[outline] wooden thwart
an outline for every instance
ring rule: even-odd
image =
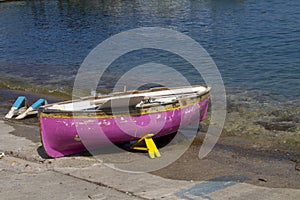
[[[156,146],[152,138],[155,135],[153,134],[147,134],[147,135],[141,138],[136,142],[133,144],[132,144],[130,148],[135,150],[148,151],[150,158],[160,157],[161,155]],[[139,146],[144,140],[144,144],[145,142],[146,147],[143,147]]]

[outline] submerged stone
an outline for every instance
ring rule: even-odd
[[[290,116],[291,120],[297,123],[300,123],[300,113],[296,113],[298,114],[294,114]]]
[[[258,124],[262,126],[267,130],[286,131],[294,132],[296,129],[296,125],[294,123],[290,122],[269,122],[259,121],[255,123]]]

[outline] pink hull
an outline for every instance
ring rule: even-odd
[[[52,157],[58,157],[78,153],[94,147],[100,147],[112,142],[116,143],[130,141],[142,137],[147,134],[152,133],[157,137],[177,132],[179,128],[194,122],[202,121],[205,117],[207,113],[209,99],[207,98],[197,104],[163,112],[161,112],[136,116],[129,116],[104,118],[100,116],[98,117],[85,117],[73,115],[75,117],[55,117],[40,115],[40,119],[41,135],[44,148],[47,154]]]

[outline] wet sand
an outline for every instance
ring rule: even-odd
[[[261,150],[254,145],[255,141],[249,139],[244,137],[235,136],[233,137],[221,138],[212,151],[205,158],[201,159],[198,158],[199,151],[202,140],[200,137],[196,138],[188,150],[175,162],[163,169],[153,172],[153,174],[172,179],[198,181],[202,181],[223,176],[242,177],[246,183],[250,183],[255,185],[269,187],[294,188],[300,188],[300,171],[296,170],[297,165],[300,165],[300,156],[297,151],[300,149],[293,149],[293,153],[280,152],[280,150],[268,149]]]

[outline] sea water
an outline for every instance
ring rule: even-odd
[[[300,1],[260,0],[229,0],[225,1],[209,0],[200,0],[196,1],[180,0],[151,1],[141,0],[118,0],[88,1],[81,0],[77,1],[21,1],[0,3],[0,87],[5,88],[40,93],[46,93],[60,95],[71,95],[74,79],[81,64],[90,51],[100,43],[111,36],[130,29],[142,27],[160,27],[172,29],[183,33],[194,39],[203,46],[213,59],[219,70],[228,92],[241,91],[272,98],[278,98],[282,101],[299,99],[300,95]],[[107,89],[112,88],[119,77],[131,67],[154,60],[175,68],[186,76],[192,84],[198,84],[199,76],[186,70],[191,66],[183,60],[165,52],[149,50],[134,52],[113,65],[107,73],[101,89]]]

